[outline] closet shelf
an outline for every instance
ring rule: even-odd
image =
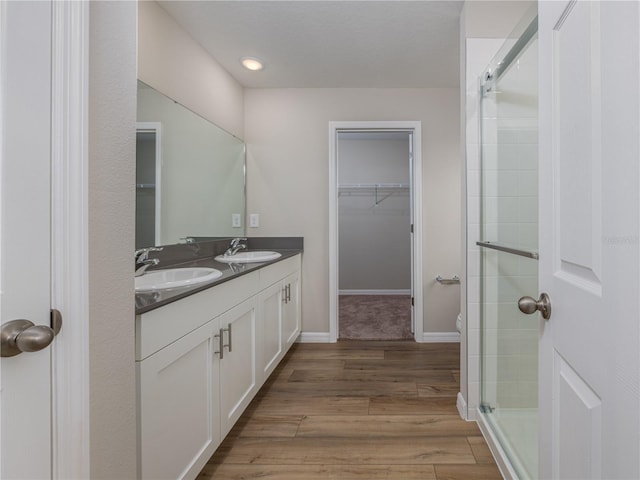
[[[409,184],[393,183],[372,183],[370,184],[338,184],[338,196],[355,196],[353,195],[368,196],[370,195],[375,197],[375,205],[379,204],[386,199],[395,194],[409,194]]]

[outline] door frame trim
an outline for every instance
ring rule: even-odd
[[[89,306],[88,243],[88,178],[89,30],[89,2],[58,2],[52,1],[52,148],[51,207],[52,277],[51,306],[63,313],[63,327],[52,347],[52,479],[90,478]]]
[[[329,312],[330,316],[329,341],[334,344],[337,340],[338,334],[338,236],[337,146],[336,138],[338,130],[402,130],[413,131],[413,176],[412,180],[414,225],[413,250],[413,274],[412,283],[414,299],[415,342],[423,342],[424,327],[423,308],[423,300],[422,221],[422,145],[421,134],[422,126],[421,121],[331,121],[329,125]]]

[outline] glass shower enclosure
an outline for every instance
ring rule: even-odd
[[[481,272],[481,415],[502,448],[519,479],[537,478],[538,444],[537,408],[538,404],[538,345],[539,325],[538,315],[525,315],[518,310],[518,298],[538,292],[538,97],[537,74],[537,17],[524,20],[517,36],[507,42],[483,75],[481,83],[481,189]]]

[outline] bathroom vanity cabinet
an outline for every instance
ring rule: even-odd
[[[259,362],[262,376],[266,379],[273,371],[289,348],[297,338],[300,332],[300,299],[299,280],[299,269],[289,275],[274,283],[258,295],[258,307],[262,321],[260,333],[261,337]],[[274,278],[286,275],[288,271],[284,268],[271,270],[269,274]]]
[[[300,256],[299,254],[137,316],[136,321],[136,352],[138,383],[138,410],[140,457],[139,475],[142,479],[195,478],[296,339],[300,332]]]

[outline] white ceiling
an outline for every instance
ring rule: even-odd
[[[344,0],[336,1],[312,0],[280,1],[201,1],[163,1],[159,2],[223,67],[245,87],[260,88],[309,87],[457,87],[459,83],[459,19],[463,1]],[[265,62],[265,70],[250,73],[241,66],[239,60],[245,56],[258,57]]]

